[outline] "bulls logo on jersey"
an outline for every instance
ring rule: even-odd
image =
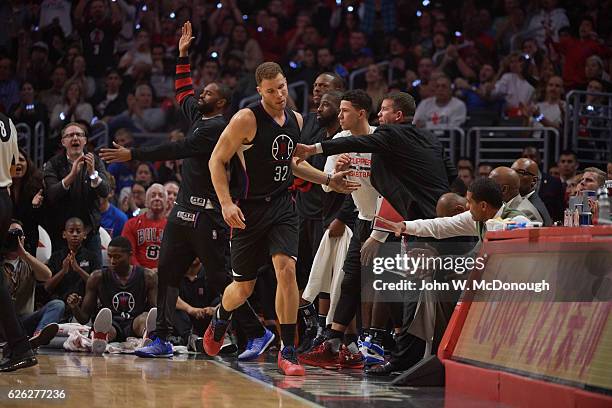
[[[135,300],[133,296],[130,292],[119,292],[113,296],[112,303],[113,307],[116,312],[120,313],[122,317],[127,318],[131,318],[131,313],[134,309],[135,305]]]
[[[291,158],[294,148],[294,142],[288,135],[282,134],[277,136],[274,140],[272,144],[272,155],[275,160],[288,160]]]

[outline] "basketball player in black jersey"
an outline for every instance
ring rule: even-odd
[[[357,184],[343,179],[347,172],[339,173],[332,177],[303,162],[299,164],[293,158],[293,151],[299,140],[303,120],[300,114],[286,108],[288,92],[286,79],[279,64],[267,62],[258,67],[255,74],[261,101],[236,113],[222,134],[214,150],[209,163],[213,183],[221,206],[224,219],[234,229],[231,240],[231,256],[234,282],[226,288],[221,302],[204,336],[204,349],[210,355],[216,355],[220,349],[232,312],[246,301],[253,291],[259,267],[268,263],[271,256],[277,279],[276,310],[281,327],[282,346],[278,356],[278,368],[286,375],[304,375],[304,368],[298,363],[294,343],[299,297],[296,279],[295,266],[298,244],[297,217],[288,189],[293,184],[293,174],[307,181],[319,184],[325,184],[340,192],[349,192],[357,189]],[[240,156],[247,176],[243,198],[234,203],[230,194],[226,167],[237,152]]]
[[[183,159],[182,182],[176,199],[176,203],[169,215],[161,245],[158,269],[159,280],[157,304],[158,308],[155,341],[146,347],[136,350],[136,355],[143,357],[155,357],[168,354],[171,346],[167,339],[171,334],[180,284],[186,272],[197,256],[204,266],[210,298],[220,296],[227,285],[231,282],[229,262],[229,229],[223,220],[210,175],[208,163],[212,151],[227,123],[223,113],[231,101],[231,91],[227,86],[214,82],[206,85],[198,99],[194,96],[188,53],[189,47],[193,39],[191,23],[185,22],[179,44],[179,58],[177,62],[175,86],[176,100],[184,114],[191,123],[191,130],[186,139],[176,142],[167,142],[158,145],[127,149],[115,144],[115,149],[102,149],[100,156],[108,162],[123,162],[131,160],[153,161]],[[274,335],[263,327],[250,307],[246,304],[236,312],[236,320],[250,340],[244,353],[239,356],[241,360],[259,357],[274,339]],[[236,156],[234,163],[236,168],[241,168],[240,162]]]
[[[131,266],[129,261],[132,251],[130,242],[124,237],[119,236],[110,241],[107,251],[109,266],[93,272],[89,277],[81,306],[79,306],[80,298],[76,293],[68,296],[67,303],[76,319],[82,324],[86,324],[100,303],[102,309],[109,309],[112,316],[111,324],[104,331],[94,332],[94,342],[99,340],[104,343],[103,351],[107,341],[124,341],[129,337],[142,337],[145,331],[147,311],[156,306],[157,292],[157,275],[152,271],[139,266]],[[99,330],[95,321],[94,331]],[[173,355],[171,351],[166,357]]]

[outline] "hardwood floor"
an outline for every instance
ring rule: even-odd
[[[110,355],[103,357],[95,357],[87,354],[67,353],[63,354],[40,354],[38,366],[11,373],[0,374],[0,407],[37,407],[48,406],[91,407],[128,407],[132,408],[147,407],[283,407],[301,407],[314,405],[279,388],[263,383],[213,361],[176,356],[173,360],[161,359],[144,360],[130,355]],[[43,392],[39,392],[38,399],[9,399],[10,390],[57,390],[56,394],[62,389],[65,394],[65,399],[41,399]]]

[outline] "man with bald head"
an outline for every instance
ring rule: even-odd
[[[561,179],[552,176],[541,171],[540,173],[540,177],[535,188],[537,194],[544,203],[551,217],[552,221],[558,221],[562,220],[565,207],[564,202],[565,187],[565,182],[562,183]],[[527,146],[522,150],[521,158],[526,158],[534,161],[539,168],[541,165],[541,156],[539,150],[534,146]],[[559,164],[559,168],[561,171],[561,167]]]
[[[535,207],[543,221],[543,226],[552,226],[552,220],[548,211],[544,203],[536,192],[536,186],[537,186],[540,173],[536,162],[527,158],[520,158],[513,163],[511,168],[519,174],[520,182],[519,192],[523,199],[529,201]]]
[[[507,208],[519,210],[525,214],[529,220],[534,221],[543,222],[542,218],[536,208],[528,200],[524,200],[520,193],[520,177],[516,171],[508,167],[501,166],[492,170],[489,176],[495,183],[499,185],[502,191],[502,198]]]
[[[439,199],[436,206],[436,211],[437,217],[451,217],[455,215],[459,214],[467,210],[467,199],[455,193],[444,193]]]

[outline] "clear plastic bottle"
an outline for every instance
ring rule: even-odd
[[[608,225],[612,224],[610,216],[610,202],[608,194],[606,188],[599,188],[597,194],[599,210],[598,220],[597,221],[598,225]]]

